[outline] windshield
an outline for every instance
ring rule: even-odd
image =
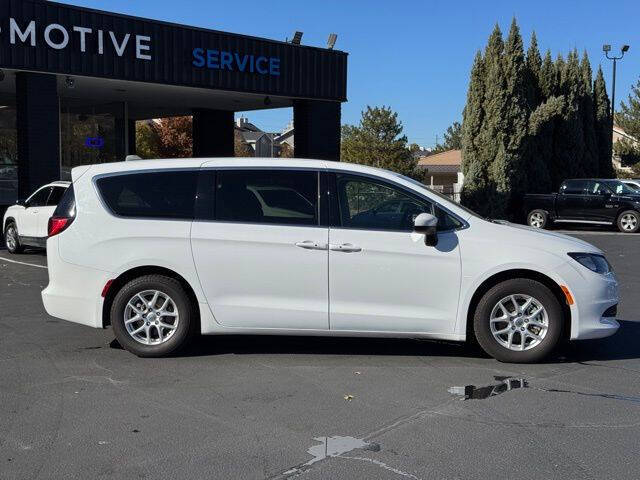
[[[614,180],[609,180],[604,182],[610,190],[617,194],[637,194],[637,191],[633,189],[629,186],[620,181]]]
[[[433,194],[445,201],[445,203],[453,203],[456,207],[461,209],[473,216],[482,219],[486,219],[472,210],[462,205],[463,204],[453,202],[452,199],[441,193],[433,190],[424,184],[410,177],[405,176],[401,174],[394,173],[399,177],[413,184],[428,190]]]

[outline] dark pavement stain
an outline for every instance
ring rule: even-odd
[[[475,385],[457,386],[450,387],[448,391],[454,395],[463,397],[463,400],[482,400],[505,393],[505,392],[517,389],[529,388],[529,384],[525,379],[495,376],[494,379],[499,382],[498,384],[485,386],[476,387]]]
[[[448,391],[452,394],[456,396],[462,397],[462,400],[484,400],[513,390],[522,389],[530,389],[550,393],[561,393],[600,398],[610,399],[640,404],[640,397],[614,394],[600,393],[591,393],[571,390],[537,387],[530,387],[529,383],[526,379],[501,376],[494,376],[494,380],[499,383],[478,387],[474,385],[458,386],[449,387]]]

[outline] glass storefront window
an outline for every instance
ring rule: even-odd
[[[17,191],[18,187],[17,170],[18,157],[17,150],[17,132],[16,117],[15,96],[0,94],[0,205],[9,205],[14,203],[17,199]]]
[[[97,105],[71,105],[63,103],[60,116],[61,136],[61,180],[71,180],[71,170],[74,166],[120,161],[124,160],[124,103],[116,103]]]

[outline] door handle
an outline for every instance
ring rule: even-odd
[[[295,246],[300,248],[312,250],[327,250],[327,244],[321,244],[317,242],[309,241],[304,241],[302,242],[297,242],[296,241]]]
[[[329,250],[334,251],[338,251],[348,253],[361,252],[362,248],[352,244],[348,243],[343,243],[345,244],[329,244]]]

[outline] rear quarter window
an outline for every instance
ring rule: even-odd
[[[194,170],[176,170],[159,172],[143,172],[127,174],[119,174],[100,178],[95,182],[101,196],[109,210],[116,215],[124,217],[137,218],[193,219],[196,193],[198,172]]]

